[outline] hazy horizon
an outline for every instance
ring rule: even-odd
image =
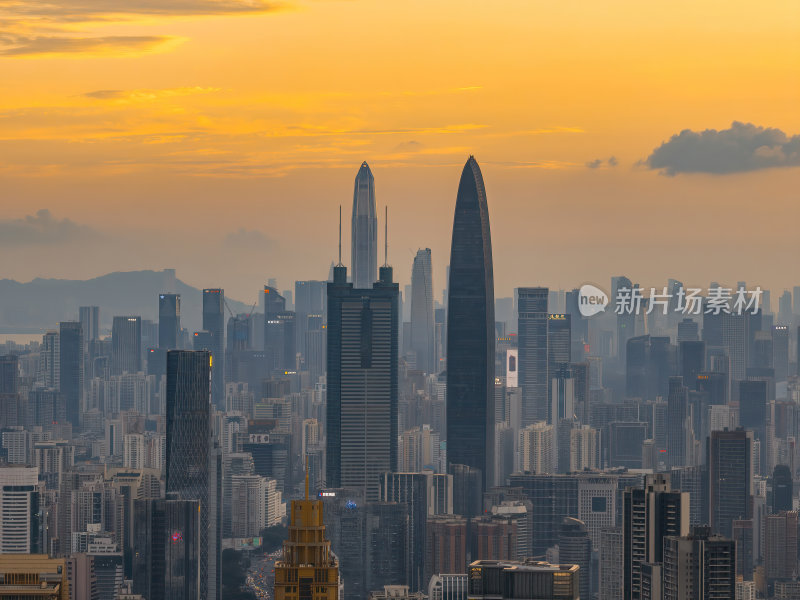
[[[748,281],[778,291],[800,282],[783,262],[800,250],[796,228],[800,154],[799,5],[788,0],[757,7],[742,1],[723,5],[676,2],[668,10],[633,2],[543,5],[511,0],[502,5],[410,2],[390,7],[376,2],[263,2],[184,0],[167,6],[120,7],[66,2],[54,7],[2,5],[8,34],[0,44],[4,84],[0,115],[5,130],[0,140],[0,249],[4,256],[0,277],[25,281],[38,277],[88,278],[114,271],[174,268],[186,282],[200,287],[223,286],[229,295],[247,301],[269,277],[285,290],[297,279],[324,279],[336,255],[338,206],[345,216],[343,246],[349,248],[349,219],[354,179],[362,160],[368,160],[375,177],[381,246],[384,205],[389,207],[389,259],[401,284],[408,283],[415,250],[431,247],[436,297],[444,286],[458,176],[466,157],[474,153],[485,177],[491,226],[497,296],[527,284],[569,289],[586,281],[605,286],[612,275],[624,274],[649,288],[674,277],[704,288],[711,281]]]

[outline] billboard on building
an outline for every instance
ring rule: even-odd
[[[518,349],[508,349],[506,355],[506,387],[519,387],[518,376]]]

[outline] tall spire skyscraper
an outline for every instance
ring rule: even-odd
[[[470,156],[463,170],[459,185],[455,209],[450,263],[447,325],[447,451],[449,463],[465,465],[482,472],[483,489],[493,481],[495,414],[494,393],[495,337],[493,267],[489,218],[486,194],[481,171],[474,157]]]
[[[351,248],[351,266],[353,287],[357,289],[369,289],[377,280],[377,217],[376,210],[374,178],[368,164],[363,162],[355,179],[352,219]]]
[[[413,262],[412,275],[411,320],[411,347],[416,355],[416,368],[430,374],[435,372],[434,332],[435,328],[433,309],[432,271],[431,250],[427,248],[418,250]]]

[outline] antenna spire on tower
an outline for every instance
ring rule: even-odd
[[[305,457],[305,500],[308,501],[309,499],[309,477],[308,458],[308,454]]]
[[[388,204],[385,207],[385,259],[384,266],[388,266]]]
[[[338,243],[338,262],[337,266],[343,266],[342,261],[342,241],[341,243],[342,235],[342,228],[341,203],[339,206],[339,220]]]

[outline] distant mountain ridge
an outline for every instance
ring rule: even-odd
[[[174,268],[161,271],[146,270],[127,272],[115,272],[87,280],[46,279],[38,278],[26,283],[5,279],[0,280],[0,333],[26,333],[53,328],[61,321],[77,320],[80,306],[96,305],[100,307],[100,330],[110,329],[114,315],[135,315],[158,322],[158,294],[165,292],[181,294],[181,326],[193,331],[202,329],[202,290],[189,285],[176,278]],[[252,306],[226,297],[226,303],[234,314],[250,311]]]

